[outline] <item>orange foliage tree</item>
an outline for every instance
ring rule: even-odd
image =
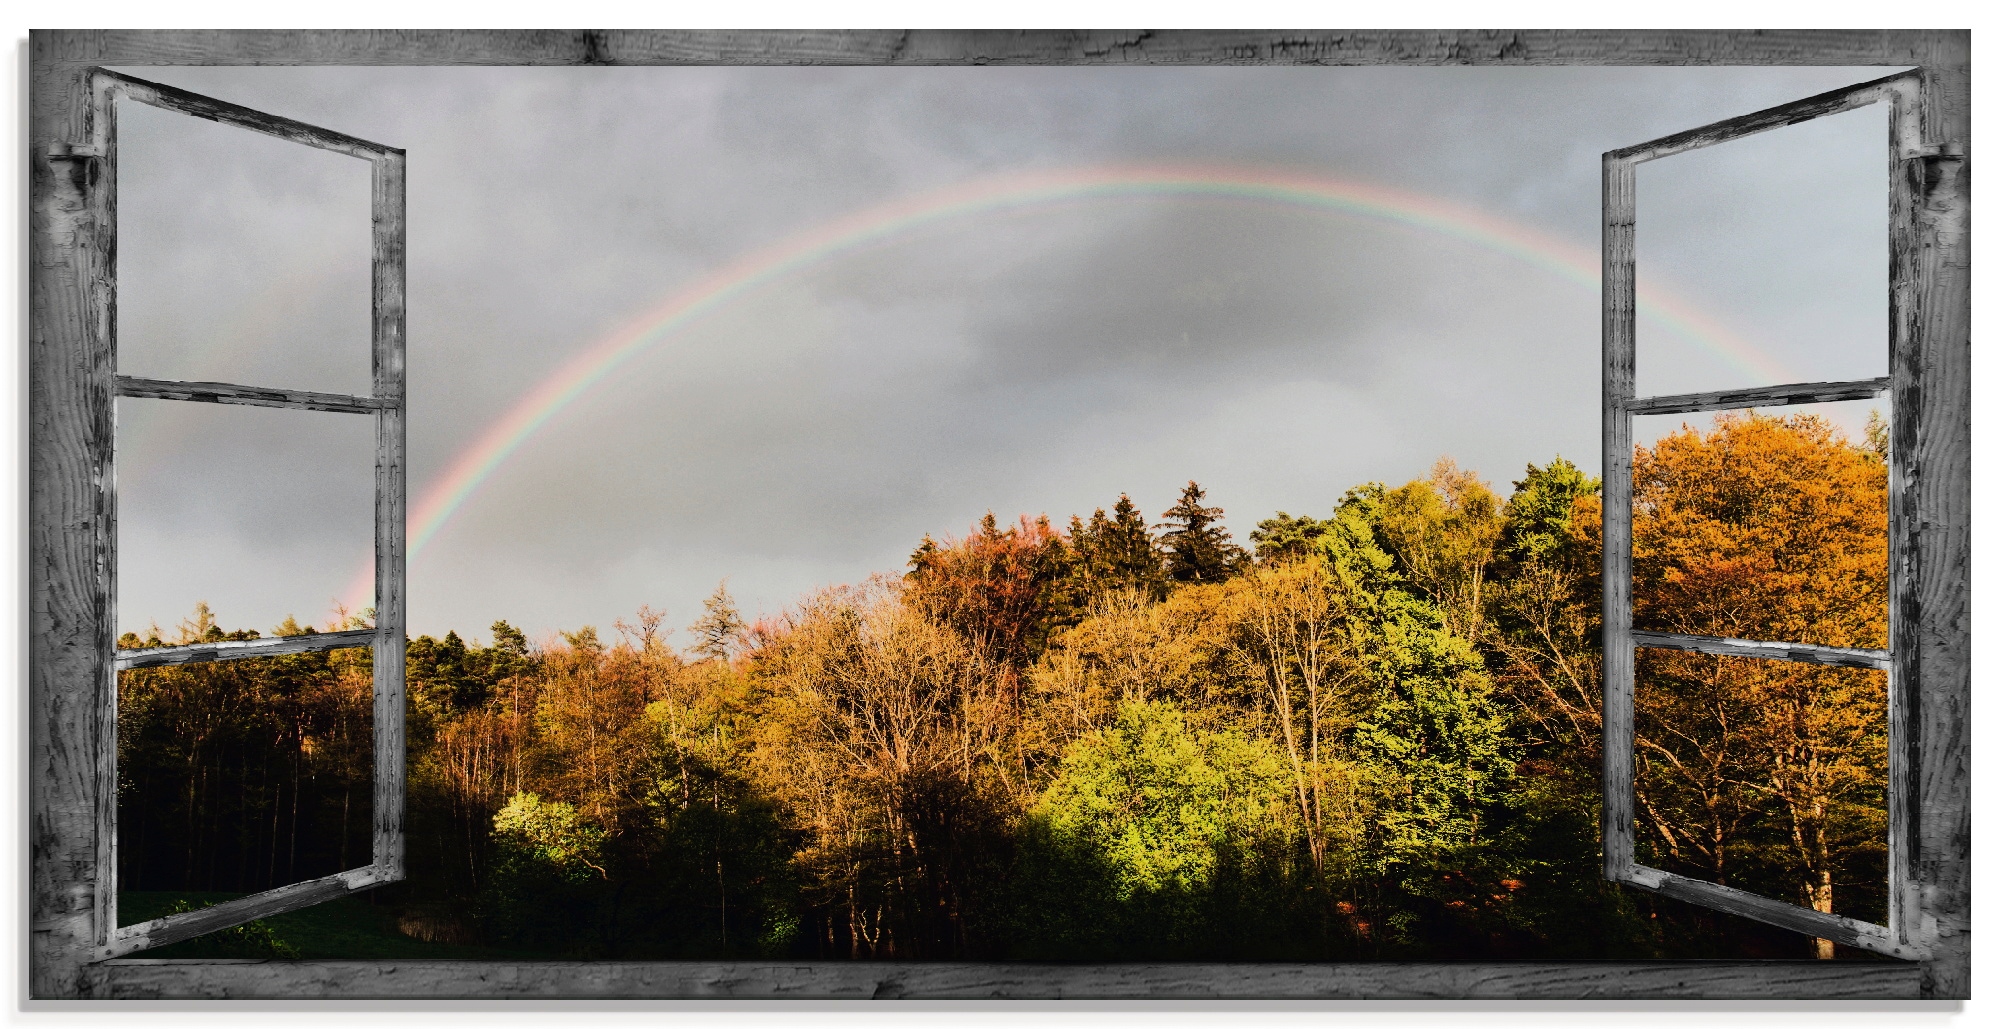
[[[1833,911],[1836,882],[1857,891],[1855,914],[1880,919],[1881,885],[1867,882],[1878,868],[1886,833],[1886,677],[1878,671],[1644,649],[1641,653],[1637,702],[1639,808],[1656,847],[1668,861],[1715,881],[1760,890],[1787,890],[1816,910]],[[1708,433],[1686,427],[1635,453],[1633,510],[1634,625],[1673,633],[1883,649],[1887,631],[1887,468],[1877,448],[1852,445],[1834,425],[1814,415],[1776,417],[1750,413],[1720,415]],[[1831,956],[1831,943],[1818,941],[1820,956]]]

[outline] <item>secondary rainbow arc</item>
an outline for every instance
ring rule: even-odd
[[[1600,283],[1599,253],[1532,227],[1442,199],[1361,181],[1252,168],[1194,165],[1108,165],[984,178],[862,210],[763,247],[672,293],[664,301],[577,355],[533,388],[459,453],[412,510],[408,557],[412,563],[487,479],[553,418],[609,374],[705,314],[789,273],[939,222],[1052,203],[1129,198],[1226,198],[1371,219],[1435,232],[1513,256],[1591,289]],[[1753,345],[1689,304],[1656,288],[1640,288],[1637,311],[1762,381],[1790,381],[1787,371]],[[363,605],[373,567],[365,569],[348,592],[352,608]]]

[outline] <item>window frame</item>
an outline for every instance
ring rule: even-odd
[[[1911,395],[1917,338],[1907,309],[1913,301],[1917,192],[1905,162],[1920,159],[1918,108],[1921,74],[1903,72],[1604,153],[1603,158],[1603,523],[1602,578],[1603,707],[1602,842],[1605,879],[1895,958],[1921,960],[1930,947],[1910,860],[1911,842],[1925,814],[1910,764],[1922,740],[1909,712],[1923,708],[1911,688],[1917,681],[1907,604],[1889,602],[1889,650],[1871,650],[1642,631],[1633,629],[1633,421],[1635,416],[1711,412]],[[1797,383],[1652,397],[1635,396],[1637,168],[1640,164],[1876,104],[1888,103],[1889,217],[1890,250],[1888,376],[1848,381]],[[1639,649],[1671,649],[1734,657],[1880,670],[1888,672],[1888,913],[1885,926],[1828,913],[1637,863],[1635,856],[1636,654]],[[1889,595],[1903,598],[1915,586],[1916,543],[1906,529],[1924,476],[1902,447],[1902,406],[1892,400],[1890,416],[1889,493],[1889,532]]]
[[[1969,31],[886,31],[44,31],[30,33],[29,687],[30,995],[38,1000],[133,998],[529,998],[976,999],[1795,998],[1950,999],[1970,996],[1970,646],[1969,41]],[[1895,497],[1908,565],[1898,583],[1898,668],[1911,692],[1910,787],[1922,812],[1907,840],[1914,906],[1929,945],[1921,960],[1880,962],[1742,961],[1095,965],[761,961],[677,962],[230,961],[104,958],[99,952],[110,851],[98,816],[117,791],[104,750],[109,668],[111,513],[105,489],[116,378],[108,327],[90,313],[108,261],[109,227],[87,202],[102,166],[89,149],[92,67],[208,64],[475,65],[1093,64],[1378,65],[1867,65],[1918,69],[1919,152],[1901,165],[1915,201],[1909,237],[1891,240],[1908,273],[1895,378],[1895,449],[1919,470]]]
[[[372,416],[375,421],[373,523],[375,570],[375,627],[250,640],[122,650],[109,638],[97,753],[108,782],[116,782],[118,674],[129,669],[215,662],[371,646],[374,756],[371,862],[367,865],[128,926],[117,925],[117,790],[98,798],[98,833],[108,874],[99,877],[96,903],[103,914],[95,929],[100,960],[156,947],[264,917],[297,909],[404,878],[406,510],[405,346],[406,156],[402,150],[106,69],[91,68],[89,160],[96,170],[84,198],[109,236],[90,296],[97,322],[104,326],[111,363],[116,369],[118,101],[128,100],[365,161],[371,166],[371,394],[365,397],[227,383],[162,380],[116,374],[115,396]],[[116,437],[101,445],[107,472],[100,502],[108,539],[116,539]],[[102,561],[108,613],[102,633],[116,632],[116,554],[107,552]]]

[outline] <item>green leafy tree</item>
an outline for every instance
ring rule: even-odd
[[[1449,457],[1439,459],[1428,478],[1414,481],[1384,494],[1380,524],[1381,534],[1395,556],[1408,584],[1432,601],[1453,632],[1469,641],[1480,641],[1485,633],[1485,579],[1503,528],[1497,498],[1475,473],[1459,469]]]
[[[1035,811],[1057,835],[1088,843],[1117,871],[1120,899],[1142,894],[1185,894],[1200,890],[1214,877],[1219,849],[1231,843],[1246,844],[1283,831],[1288,820],[1290,787],[1281,756],[1266,743],[1231,731],[1203,732],[1190,729],[1178,708],[1169,701],[1130,701],[1121,705],[1113,725],[1078,742],[1064,758],[1060,774],[1044,793]]]
[[[1438,607],[1410,590],[1383,541],[1382,523],[1391,510],[1379,485],[1351,491],[1337,510],[1332,530],[1321,536],[1320,547],[1332,571],[1361,596],[1357,608],[1372,631],[1365,660],[1376,692],[1372,708],[1356,725],[1355,748],[1393,776],[1401,802],[1383,815],[1387,846],[1394,860],[1426,861],[1477,840],[1481,811],[1496,800],[1512,767],[1506,715],[1494,696],[1480,656],[1468,641],[1452,633]]]
[[[605,864],[606,831],[582,817],[572,804],[544,801],[535,793],[517,793],[493,818],[494,863],[480,904],[488,932],[501,941],[544,947],[585,955],[602,953],[606,942],[600,938],[610,873]]]
[[[1543,467],[1528,464],[1523,479],[1513,482],[1513,491],[1504,508],[1504,527],[1498,549],[1503,556],[1518,562],[1547,561],[1571,555],[1576,549],[1577,535],[1572,531],[1577,500],[1599,493],[1602,481],[1581,471],[1575,464],[1559,456]]]
[[[1197,730],[1170,701],[1128,700],[1110,725],[1075,742],[1064,755],[1058,774],[1030,812],[1021,877],[1029,892],[1019,903],[1025,941],[1040,956],[1119,958],[1213,954],[1218,931],[1228,934],[1230,889],[1282,862],[1291,829],[1290,785],[1281,756],[1269,743],[1233,730]]]
[[[570,803],[545,802],[535,793],[516,794],[494,817],[494,836],[501,846],[502,862],[527,868],[546,869],[563,882],[588,882],[592,877],[609,878],[602,865],[605,831],[584,819]]]

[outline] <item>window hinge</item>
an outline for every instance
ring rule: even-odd
[[[58,142],[50,145],[48,151],[48,157],[53,160],[72,159],[94,159],[103,157],[102,149],[94,146]]]

